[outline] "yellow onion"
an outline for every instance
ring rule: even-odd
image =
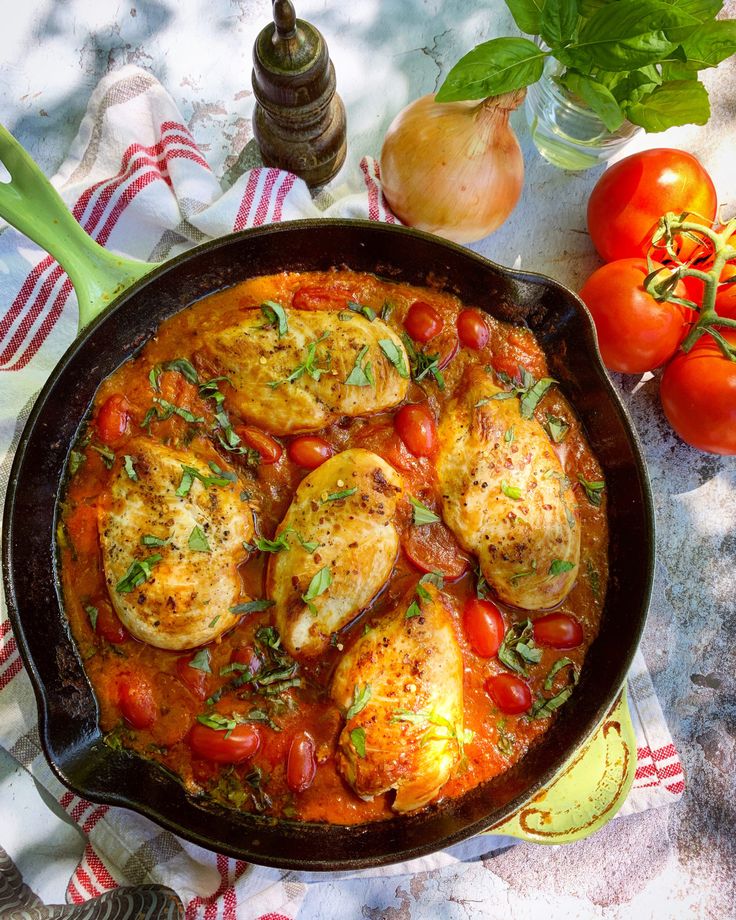
[[[524,100],[525,90],[518,90],[476,102],[436,103],[432,94],[420,98],[401,111],[389,127],[381,153],[381,177],[384,193],[393,211],[402,222],[457,242],[471,242],[485,237],[502,224],[516,205],[522,189],[524,172],[521,150],[509,122],[509,114]]]

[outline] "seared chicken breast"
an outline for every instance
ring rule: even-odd
[[[397,791],[392,807],[400,813],[419,809],[435,798],[461,757],[463,738],[463,662],[450,613],[435,586],[421,584],[423,599],[419,596],[420,615],[406,616],[414,597],[408,595],[403,604],[382,618],[345,653],[334,674],[330,695],[347,717],[338,742],[338,769],[358,795],[366,800],[393,789]]]
[[[575,496],[558,458],[542,426],[534,419],[522,418],[518,398],[494,398],[503,393],[480,368],[470,368],[441,418],[438,430],[439,448],[437,467],[444,519],[462,546],[477,555],[483,575],[502,600],[519,608],[534,610],[554,607],[564,599],[577,578],[580,551],[580,533]]]
[[[141,437],[128,445],[130,465],[119,464],[111,484],[110,493],[99,505],[98,520],[105,576],[112,604],[124,625],[138,640],[165,649],[184,649],[206,644],[235,624],[239,617],[229,609],[238,603],[242,585],[236,566],[246,558],[243,542],[252,540],[253,524],[250,508],[240,500],[240,486],[233,471],[220,462],[213,467],[188,450],[175,449]]]
[[[401,479],[394,469],[380,457],[367,450],[351,449],[335,455],[302,480],[277,532],[277,537],[284,534],[288,547],[269,558],[267,577],[267,596],[275,601],[274,616],[285,646],[291,654],[316,655],[328,647],[331,634],[349,623],[381,589],[390,576],[398,550],[399,541],[394,522],[397,500],[402,490]]]
[[[372,322],[362,315],[351,312],[284,310],[285,326],[269,325],[260,310],[244,311],[242,322],[204,335],[205,352],[232,384],[234,391],[227,401],[245,420],[275,434],[285,434],[320,429],[341,416],[371,415],[399,404],[406,394],[409,382],[408,359],[401,339],[378,317]]]

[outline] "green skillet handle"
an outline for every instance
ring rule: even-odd
[[[36,164],[10,133],[0,124],[0,159],[10,174],[11,182],[0,182],[0,216],[54,257],[69,275],[76,292],[79,305],[79,327],[80,331],[117,295],[156,267],[154,263],[146,263],[117,256],[98,245],[78,224],[59,195]]]
[[[520,810],[500,824],[489,829],[486,833],[515,836],[528,842],[551,844],[568,843],[589,836],[612,819],[626,799],[635,775],[637,755],[636,741],[624,688],[615,705],[590,739],[565,766],[551,784]]]

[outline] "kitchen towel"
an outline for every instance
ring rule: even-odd
[[[316,198],[296,175],[270,168],[251,168],[224,192],[169,94],[151,74],[131,65],[107,75],[96,88],[68,157],[52,181],[79,223],[103,246],[135,258],[159,262],[207,239],[268,222],[321,217],[353,217],[398,223],[382,195],[378,162],[367,156],[360,161],[356,187],[326,188]],[[172,888],[184,903],[187,920],[225,918],[276,920],[294,917],[303,905],[303,916],[340,916],[343,899],[360,898],[358,886],[384,884],[396,888],[397,879],[475,859],[513,842],[512,838],[480,837],[440,853],[400,865],[348,874],[309,874],[267,869],[206,851],[163,830],[145,818],[124,809],[92,804],[64,789],[51,772],[41,752],[34,694],[20,659],[3,599],[0,603],[0,742],[58,801],[88,838],[84,856],[66,887],[68,902],[75,905],[122,885],[160,884]],[[37,393],[77,331],[77,307],[71,284],[59,264],[7,225],[0,232],[0,503],[4,498],[13,453]],[[638,764],[633,788],[620,814],[632,813],[676,801],[684,791],[684,774],[640,652],[628,676],[629,698],[637,738]]]

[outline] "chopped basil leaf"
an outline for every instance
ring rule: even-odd
[[[152,569],[163,557],[159,554],[154,554],[142,560],[136,560],[132,562],[125,576],[116,584],[116,593],[129,593],[149,579],[151,577]]]
[[[206,648],[201,648],[197,652],[189,662],[189,667],[207,673],[211,673],[210,651]]]
[[[380,316],[381,320],[385,322],[389,320],[394,309],[394,305],[389,301],[384,301],[381,311]]]
[[[114,463],[115,457],[115,452],[105,446],[101,446],[92,444],[89,446],[100,455],[107,469],[111,469]]]
[[[69,471],[71,476],[74,476],[79,469],[86,460],[86,455],[82,452],[72,449],[69,456]]]
[[[411,339],[406,333],[402,333],[401,337],[404,344],[410,360],[412,378],[417,382],[421,380],[428,374],[432,374],[441,392],[445,389],[445,383],[444,378],[439,369],[439,354],[431,354],[416,349]]]
[[[498,659],[505,666],[511,670],[524,676],[528,676],[527,663],[539,663],[542,653],[540,649],[536,647],[533,636],[533,625],[530,619],[512,625],[506,632],[498,653]]]
[[[317,339],[306,347],[306,351],[305,360],[300,364],[285,378],[279,380],[267,382],[268,387],[274,389],[285,383],[291,383],[295,382],[307,373],[314,381],[319,381],[322,373],[328,370],[331,363],[329,353],[327,359],[327,365],[319,368],[316,364],[316,350],[318,345],[330,336],[330,332],[326,331]]]
[[[183,473],[181,482],[175,493],[178,497],[185,497],[189,492],[195,479],[199,480],[206,487],[214,486],[225,487],[230,484],[230,480],[225,474],[209,476],[190,466],[181,463]]]
[[[531,419],[537,406],[547,391],[556,381],[551,378],[542,378],[531,386],[521,398],[520,413],[523,418]]]
[[[479,408],[488,403],[493,397],[486,397],[479,400],[474,404],[474,408]]]
[[[141,545],[148,546],[154,546],[159,547],[167,545],[171,541],[172,537],[164,538],[160,538],[151,534],[144,534],[140,540]]]
[[[212,551],[205,534],[201,527],[195,525],[188,539],[188,546],[193,551],[211,553]]]
[[[351,705],[347,710],[345,716],[346,721],[349,721],[362,711],[370,700],[372,693],[371,685],[366,683],[362,689],[356,683],[353,693],[353,699]]]
[[[503,494],[512,499],[517,500],[521,499],[523,493],[521,488],[516,486],[512,486],[503,481],[501,483],[501,490]]]
[[[409,495],[409,500],[413,508],[413,520],[412,522],[414,526],[421,526],[427,524],[439,523],[442,519],[430,509],[413,497]]]
[[[304,549],[309,553],[314,553],[320,545],[318,541],[306,541],[298,531],[294,531],[299,541]]]
[[[357,755],[361,758],[365,758],[366,754],[366,736],[364,728],[358,727],[350,731],[350,738]]]
[[[377,315],[375,311],[371,308],[353,301],[348,301],[347,304],[348,309],[364,316],[371,322],[375,320]]]
[[[311,602],[317,597],[321,595],[328,589],[332,582],[332,575],[329,566],[324,566],[313,576],[308,587],[306,592],[302,595],[302,599],[307,605],[313,614],[317,615],[317,607]]]
[[[289,549],[288,534],[292,531],[288,527],[274,540],[270,540],[260,537],[256,538],[255,544],[256,548],[262,552],[275,553]]]
[[[275,602],[267,599],[255,599],[229,608],[230,612],[240,615],[256,612],[260,612],[273,606]]]
[[[369,350],[369,346],[365,345],[360,350],[357,355],[353,369],[345,381],[345,385],[350,385],[362,387],[367,386],[375,386],[375,380],[370,361],[364,361]]]
[[[600,574],[588,558],[586,561],[586,574],[590,584],[591,591],[596,599],[600,598],[601,583]]]
[[[574,666],[574,662],[570,659],[566,657],[557,660],[552,666],[544,682],[543,687],[545,691],[550,691],[552,688],[555,676],[559,671],[568,666]]]
[[[351,496],[357,492],[357,487],[351,488],[328,494],[324,497],[323,502],[341,500],[350,496]]]
[[[273,301],[266,301],[261,304],[261,310],[267,321],[266,326],[272,326],[276,327],[279,338],[283,337],[288,331],[288,324],[286,314],[283,306]]]
[[[408,379],[410,375],[404,352],[392,339],[382,339],[377,342],[383,353],[390,363],[394,366],[400,377]]]
[[[516,397],[516,393],[512,391],[502,391],[495,394],[488,399],[490,400],[497,401],[501,401]]]
[[[560,443],[565,439],[569,432],[570,426],[565,420],[548,413],[546,420],[546,427],[554,443]]]
[[[225,738],[228,738],[237,725],[235,718],[228,718],[218,713],[211,713],[209,714],[197,714],[197,720],[204,725],[214,730],[226,732]]]
[[[135,458],[130,455],[125,454],[123,459],[123,463],[124,469],[129,478],[134,481],[138,481],[138,476],[135,470],[134,466],[134,462]]]
[[[250,722],[260,722],[265,724],[274,731],[279,732],[283,730],[282,726],[275,722],[268,713],[261,709],[254,708],[249,711],[245,719]]]
[[[531,566],[529,570],[524,571],[516,573],[510,577],[510,581],[512,585],[516,585],[522,579],[530,577],[536,574],[536,560],[532,560]]]
[[[419,584],[431,583],[440,590],[444,590],[444,576],[438,572],[430,572],[432,573],[427,573],[420,578]]]
[[[557,559],[554,559],[550,565],[549,569],[549,573],[551,576],[555,576],[571,570],[575,567],[575,564],[569,561]]]
[[[199,376],[190,361],[184,358],[178,358],[165,363],[160,367],[164,371],[175,371],[179,373],[190,383],[197,386],[199,385]],[[154,388],[158,389],[158,385]]]
[[[499,725],[498,732],[498,739],[496,743],[496,746],[500,752],[506,756],[511,756],[514,751],[514,744],[516,737],[514,734],[506,731]]]
[[[217,407],[221,406],[225,398],[224,394],[220,390],[218,384],[221,380],[230,383],[229,377],[224,376],[220,376],[210,379],[199,385],[199,396],[203,399],[213,399]]]
[[[151,386],[155,391],[159,392],[159,379],[162,372],[162,367],[159,365],[154,365],[149,372],[148,378]]]
[[[410,619],[416,617],[421,616],[421,609],[416,601],[412,601],[412,602],[405,612],[405,619]]]
[[[223,470],[218,464],[213,461],[209,461],[208,466],[214,474],[227,480],[233,482],[237,482],[237,476],[234,472]]]
[[[605,481],[588,481],[579,473],[577,479],[583,487],[590,504],[596,507],[601,507],[602,494],[605,489]]]
[[[161,397],[154,397],[154,401],[164,410],[163,416],[157,413],[156,421],[164,421],[176,414],[185,421],[191,424],[198,424],[204,422],[204,417],[196,416],[190,411],[172,403]]]
[[[431,595],[423,585],[422,585],[420,580],[416,587],[416,594],[418,598],[422,601],[431,601]]]
[[[529,717],[535,719],[547,718],[551,716],[555,710],[564,704],[572,694],[577,680],[577,674],[573,670],[573,679],[571,683],[564,687],[556,694],[549,699],[539,696],[535,702],[530,712]]]
[[[489,590],[488,584],[482,572],[479,564],[474,567],[474,573],[476,577],[476,597],[479,599],[484,599],[488,596]]]
[[[96,626],[99,612],[97,607],[90,605],[86,605],[84,608],[87,614],[93,631],[96,631]]]
[[[210,629],[214,628],[220,618],[219,614],[212,619],[208,625]]]
[[[515,436],[515,430],[514,426],[509,427],[504,434],[504,441],[507,443],[513,443]]]

